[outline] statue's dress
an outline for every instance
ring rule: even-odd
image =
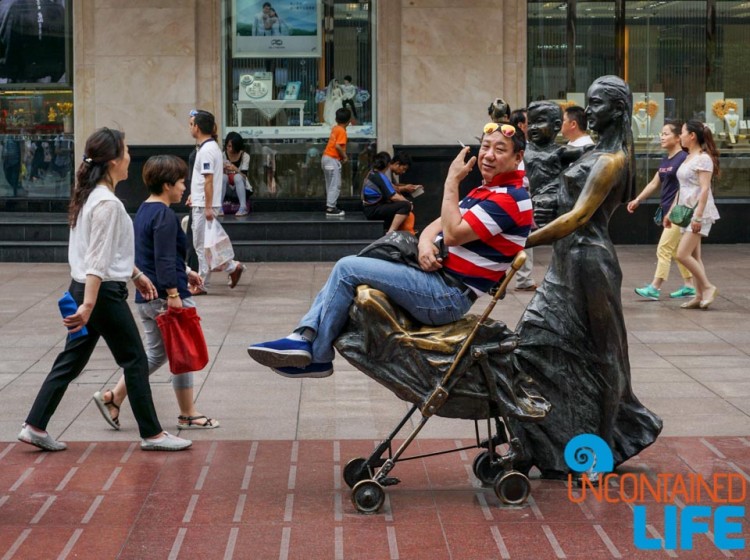
[[[553,477],[565,475],[569,470],[564,460],[565,445],[574,436],[584,433],[598,434],[611,446],[616,464],[623,462],[654,442],[662,427],[661,419],[642,405],[632,392],[627,340],[621,301],[621,269],[607,229],[610,217],[623,198],[626,187],[623,169],[612,178],[612,189],[588,222],[554,244],[551,262],[543,282],[520,319],[517,329],[519,344],[514,356],[518,371],[532,378],[538,391],[551,403],[551,409],[540,423],[518,423],[516,431],[521,437],[528,465],[536,465],[545,476]],[[572,209],[592,169],[602,152],[590,151],[561,174],[558,196],[560,216]]]

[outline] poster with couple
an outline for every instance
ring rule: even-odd
[[[258,58],[271,57],[321,57],[322,13],[322,0],[275,0],[271,2],[259,0],[232,0],[232,45],[234,57]]]
[[[27,87],[31,84],[53,84],[57,87],[70,84],[68,68],[71,61],[71,36],[68,0],[40,0],[32,2],[25,0],[0,0],[0,83],[6,88]]]

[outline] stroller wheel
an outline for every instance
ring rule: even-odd
[[[382,486],[377,482],[373,480],[362,480],[354,485],[351,498],[354,505],[360,513],[368,514],[372,514],[377,512],[383,504],[385,499],[385,492]]]
[[[484,485],[492,485],[500,474],[503,472],[503,468],[499,465],[492,465],[491,462],[490,452],[484,451],[476,456],[473,463],[472,468],[475,475]]]
[[[353,488],[358,482],[371,478],[372,474],[370,470],[366,465],[367,459],[361,457],[350,460],[343,469],[343,477],[345,482],[349,488]]]
[[[523,474],[515,470],[511,470],[499,475],[494,484],[494,489],[497,496],[503,503],[510,505],[520,505],[524,503],[530,494],[530,480]]]

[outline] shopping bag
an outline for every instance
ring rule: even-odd
[[[179,374],[196,371],[203,369],[208,362],[208,352],[206,343],[200,323],[200,318],[197,314],[196,307],[184,307],[182,308],[168,308],[166,312],[157,316],[156,321],[161,333],[169,363],[170,373]]]
[[[225,264],[231,262],[234,258],[234,253],[231,241],[223,228],[217,219],[207,220],[205,225],[204,248],[204,253],[210,270],[221,270]]]

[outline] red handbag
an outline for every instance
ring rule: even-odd
[[[202,370],[209,361],[207,346],[200,323],[200,318],[197,314],[196,308],[192,307],[174,308],[169,307],[166,312],[157,316],[156,321],[162,335],[171,373],[179,374]]]

